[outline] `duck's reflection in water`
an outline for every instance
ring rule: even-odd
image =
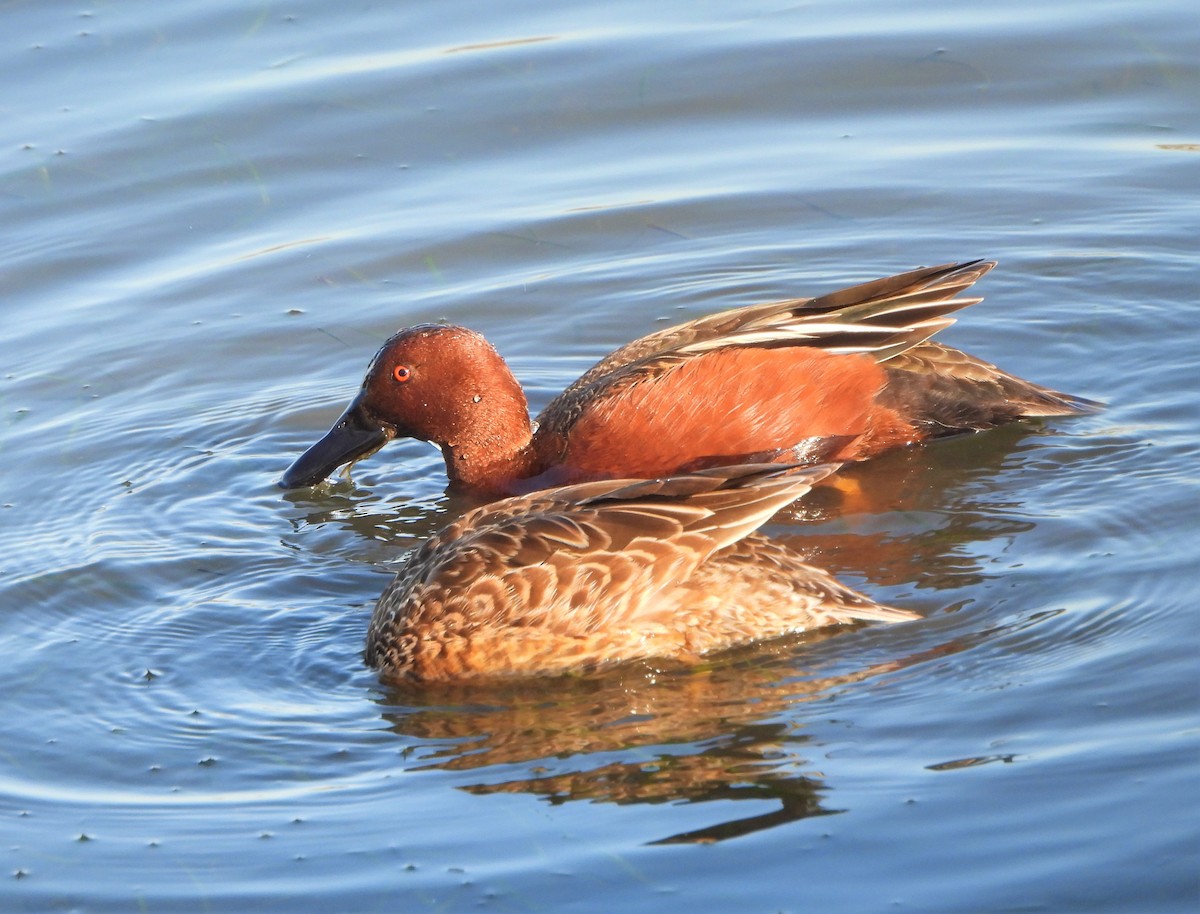
[[[385,717],[397,734],[424,742],[411,768],[479,772],[480,780],[460,786],[471,794],[527,793],[557,805],[577,800],[632,804],[754,800],[775,803],[775,809],[656,839],[653,843],[706,842],[739,836],[805,818],[844,811],[825,805],[826,785],[810,759],[820,751],[797,718],[794,706],[899,669],[922,658],[871,665],[854,672],[808,677],[796,667],[797,654],[838,633],[818,632],[726,652],[704,668],[676,668],[637,663],[580,678],[527,679],[390,691]],[[512,766],[524,769],[513,778]]]

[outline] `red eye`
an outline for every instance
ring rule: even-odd
[[[404,383],[410,380],[412,376],[412,373],[410,368],[404,365],[397,365],[393,370],[392,374],[395,380],[400,383]]]

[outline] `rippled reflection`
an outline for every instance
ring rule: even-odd
[[[854,674],[808,679],[791,667],[790,656],[801,644],[797,638],[788,643],[738,651],[701,670],[666,669],[637,664],[594,677],[550,680],[539,679],[390,693],[390,700],[405,707],[383,713],[396,733],[442,745],[422,757],[418,766],[478,772],[480,781],[463,786],[470,794],[527,793],[556,804],[584,800],[622,804],[735,800],[773,801],[779,808],[773,812],[724,821],[697,832],[666,837],[659,841],[712,841],[811,816],[841,811],[823,805],[824,784],[807,759],[808,735],[786,716],[789,708],[839,686],[876,675],[894,666],[871,667]],[[506,769],[515,764],[522,769],[515,777]],[[829,635],[803,638],[807,644]]]

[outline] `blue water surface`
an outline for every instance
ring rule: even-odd
[[[1200,899],[1200,680],[1196,664],[1198,239],[1200,235],[1200,21],[1191,2],[804,3],[444,3],[26,2],[0,9],[0,290],[0,519],[0,910],[191,911],[1192,912]],[[402,325],[446,318],[485,332],[525,383],[535,411],[600,356],[635,336],[715,309],[822,292],[912,267],[981,256],[1001,261],[944,340],[1035,381],[1108,403],[1105,412],[944,441],[852,470],[863,497],[847,504],[818,498],[769,528],[878,601],[919,611],[923,621],[746,646],[693,671],[641,663],[589,677],[434,690],[389,690],[361,662],[372,602],[408,549],[463,507],[446,493],[440,455],[421,442],[394,443],[335,485],[283,494],[278,474],[338,416],[380,341]]]

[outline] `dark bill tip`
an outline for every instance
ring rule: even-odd
[[[356,401],[350,405],[330,430],[291,465],[279,480],[279,486],[287,490],[316,485],[342,466],[367,455],[382,447],[391,436],[383,425],[369,418]]]

